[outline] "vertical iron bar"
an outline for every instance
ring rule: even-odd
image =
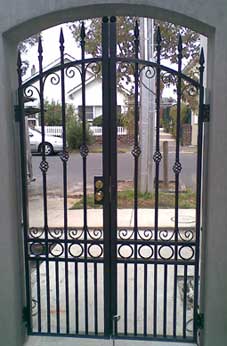
[[[47,179],[46,175],[48,167],[48,163],[46,162],[45,145],[45,131],[44,108],[44,93],[43,70],[43,50],[41,38],[39,38],[38,49],[39,73],[40,100],[40,105],[41,125],[42,147],[42,160],[41,167],[43,179],[43,198],[44,220],[45,244],[45,253],[46,257],[45,261],[46,265],[46,281],[47,315],[47,332],[50,333],[50,292],[49,269],[49,265],[48,254],[49,250],[48,241],[48,217],[47,194]]]
[[[144,336],[147,336],[147,263],[145,263],[144,266]]]
[[[109,21],[108,17],[103,17],[102,22],[102,92],[103,114],[103,126],[102,124],[103,143],[102,147],[103,151],[103,165],[104,187],[103,221],[104,243],[104,333],[105,337],[109,337],[112,333],[111,297],[111,251],[110,246],[111,242],[110,215],[110,197],[109,193],[110,175],[109,158],[110,152],[109,129],[110,124],[109,117],[110,117],[109,110],[109,87],[110,83],[109,78],[109,49],[108,45],[109,35]]]
[[[109,84],[110,100],[109,106],[110,122],[109,128],[110,144],[110,153],[109,157],[110,163],[110,218],[111,225],[110,229],[111,235],[110,241],[111,255],[111,261],[110,259],[111,267],[111,315],[112,317],[117,315],[117,273],[116,252],[117,230],[117,97],[116,74],[116,17],[112,16],[110,19],[110,35],[109,39],[110,47],[109,72],[109,80],[112,82]],[[114,326],[115,330],[111,333],[117,336],[117,319]]]
[[[37,289],[37,304],[38,320],[38,332],[41,333],[41,303],[40,286],[40,275],[39,260],[36,260],[36,271],[37,275],[36,273]]]
[[[138,132],[139,110],[139,99],[138,101],[139,93],[139,69],[138,62],[136,62],[135,65],[134,77],[135,83],[135,96],[134,100],[135,104],[134,115],[134,234],[135,244],[134,249],[135,253],[134,254],[135,260],[137,259],[137,247],[138,225],[138,169],[140,150],[138,140],[139,130]],[[134,267],[134,335],[137,336],[137,299],[138,301],[137,292],[137,286],[138,282],[137,277],[137,264],[135,261]],[[138,59],[139,55],[139,28],[137,20],[136,22],[134,32],[135,59]]]
[[[81,41],[80,40],[81,48],[81,69],[82,91],[82,129],[83,133],[82,146],[81,150],[83,161],[83,198],[84,220],[84,260],[85,258],[84,267],[84,280],[85,286],[84,284],[85,292],[85,334],[88,334],[88,279],[87,256],[87,234],[88,230],[87,219],[87,156],[88,152],[86,134],[86,94],[85,87],[86,79],[85,56],[85,36],[86,38],[84,22],[82,22],[80,35]]]
[[[67,162],[68,156],[66,152],[66,115],[65,92],[65,86],[64,63],[64,37],[62,28],[61,27],[60,36],[60,52],[61,74],[61,98],[62,120],[62,127],[63,149],[62,156],[61,156],[63,167],[63,195],[64,201],[63,199],[64,207],[64,235],[65,257],[65,285],[66,307],[66,333],[69,334],[69,289],[68,266],[68,247],[67,243],[68,235],[68,228],[67,193]]]
[[[182,40],[181,35],[179,35],[178,48],[178,68],[177,91],[177,115],[176,138],[176,144],[175,163],[173,169],[175,176],[175,238],[174,236],[175,244],[175,262],[178,258],[178,244],[179,222],[179,175],[181,171],[180,156],[180,138],[181,116],[181,87],[182,55]],[[174,298],[173,321],[173,334],[175,338],[176,336],[177,312],[177,277],[178,267],[176,263],[174,266]]]
[[[184,267],[184,286],[183,284],[184,289],[183,306],[183,337],[186,338],[186,330],[187,314],[187,269],[188,269],[186,264]]]
[[[128,331],[127,332],[128,326],[127,328],[128,310],[128,269],[128,264],[126,263],[124,263],[124,335],[127,335]]]
[[[98,333],[98,296],[97,283],[98,285],[97,276],[97,262],[95,262],[94,265],[94,318],[95,332],[96,336]]]
[[[163,296],[164,294],[163,301],[163,336],[166,337],[167,327],[167,282],[168,270],[168,266],[166,263],[164,266],[164,289]]]
[[[79,332],[79,317],[78,300],[78,279],[79,281],[78,272],[78,262],[75,262],[74,274],[75,278],[75,314],[76,330],[76,334],[80,333]]]
[[[154,155],[155,167],[155,225],[155,241],[158,241],[158,223],[159,201],[159,167],[161,159],[160,146],[160,135],[159,131],[160,123],[160,99],[161,95],[160,88],[160,75],[161,71],[160,67],[161,45],[161,36],[160,29],[158,26],[156,39],[157,49],[157,59],[156,82],[156,151]],[[154,263],[154,294],[153,317],[153,335],[156,336],[157,334],[157,263]],[[157,249],[157,245],[155,243],[154,250],[154,258],[157,262],[158,255]]]
[[[55,271],[56,287],[56,314],[57,330],[57,334],[61,333],[60,332],[60,309],[59,292],[59,263],[60,262],[56,261],[55,266]]]
[[[22,82],[22,64],[20,52],[18,51],[17,67],[18,79],[18,103],[20,115],[20,143],[21,177],[22,200],[23,234],[24,247],[25,261],[25,268],[26,290],[26,302],[27,308],[29,312],[29,318],[27,322],[27,330],[29,335],[32,330],[32,323],[31,319],[32,313],[31,308],[31,296],[30,277],[30,273],[28,257],[28,234],[29,230],[28,207],[28,202],[27,179],[27,166],[26,143],[26,136],[24,114],[24,102]]]
[[[197,158],[197,177],[196,200],[196,238],[195,261],[195,267],[194,290],[194,310],[193,319],[194,317],[193,326],[193,333],[194,339],[196,342],[198,328],[196,323],[197,309],[198,305],[199,277],[199,270],[200,248],[200,238],[201,216],[201,197],[202,175],[202,158],[203,128],[203,114],[204,92],[203,80],[204,76],[204,65],[205,61],[203,48],[202,48],[199,61],[200,65],[199,72],[200,70],[200,76],[199,99],[199,107],[198,132],[197,153],[198,151]]]

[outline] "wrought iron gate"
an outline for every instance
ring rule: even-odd
[[[134,57],[118,56],[116,45],[116,17],[104,17],[102,23],[102,55],[95,58],[85,57],[86,31],[83,23],[80,37],[81,59],[65,63],[64,54],[64,38],[62,30],[60,36],[60,63],[48,70],[43,69],[43,50],[40,38],[38,50],[39,73],[27,82],[22,83],[22,61],[18,55],[19,96],[23,189],[23,218],[27,305],[25,312],[29,334],[96,337],[107,337],[166,340],[195,341],[197,336],[197,313],[199,289],[199,263],[202,148],[203,126],[203,81],[204,61],[203,50],[200,56],[199,79],[195,80],[182,73],[182,41],[179,35],[177,70],[161,65],[161,32],[157,30],[156,43],[156,62],[140,59],[139,44],[139,26],[135,21],[134,38]],[[134,163],[133,196],[133,223],[131,227],[123,227],[118,222],[117,126],[117,69],[122,64],[132,72],[134,87],[134,134],[131,154]],[[149,222],[141,226],[138,205],[138,181],[139,159],[141,152],[139,131],[140,85],[141,74],[145,71],[147,78],[155,78],[156,115],[155,149],[153,156],[155,171],[155,201],[154,212],[146,213],[145,218],[154,220],[154,225],[149,227]],[[196,210],[195,225],[186,228],[181,226],[179,219],[179,197],[180,193],[179,178],[183,167],[180,160],[181,101],[183,93],[186,89],[192,94],[198,94],[198,132],[196,194]],[[65,88],[67,79],[75,77],[78,72],[82,88],[82,127],[83,137],[80,152],[82,163],[83,185],[83,223],[78,226],[76,218],[73,226],[69,221],[67,180],[69,153],[67,149],[66,130],[66,111]],[[63,227],[51,226],[48,204],[48,170],[51,164],[44,149],[46,141],[45,124],[44,87],[48,79],[55,85],[60,85],[62,110],[63,146],[60,158],[62,162],[63,192]],[[173,170],[175,178],[175,190],[174,195],[175,205],[173,227],[164,227],[160,221],[162,215],[159,208],[160,188],[160,166],[162,159],[160,143],[161,95],[161,85],[171,80],[176,84],[177,94],[176,140]],[[86,111],[86,74],[91,71],[94,76],[102,75],[102,134],[102,176],[95,179],[95,190],[96,198],[103,207],[103,225],[99,227],[89,226],[93,216],[88,212],[87,185],[87,168],[89,153],[87,138]],[[43,225],[31,225],[29,221],[26,151],[26,133],[24,103],[35,95],[39,99],[42,142],[40,167],[42,179]]]

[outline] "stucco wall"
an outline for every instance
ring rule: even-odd
[[[226,273],[227,263],[226,249],[227,239],[227,181],[226,177],[227,167],[226,151],[227,145],[227,93],[227,2],[222,0],[155,0],[130,0],[126,1],[114,0],[17,0],[0,0],[0,74],[1,78],[0,89],[0,157],[1,161],[0,172],[1,191],[0,196],[0,328],[0,344],[10,346],[21,346],[23,338],[21,316],[22,303],[21,305],[22,289],[21,281],[22,271],[19,261],[19,245],[20,223],[18,209],[19,202],[18,183],[19,176],[18,165],[18,140],[13,115],[13,106],[15,102],[16,78],[16,42],[36,32],[56,24],[82,17],[101,15],[135,14],[139,16],[146,16],[157,17],[186,25],[208,36],[208,87],[209,91],[208,95],[211,106],[211,119],[209,127],[208,175],[206,180],[207,202],[206,220],[203,229],[206,241],[206,259],[204,289],[202,295],[205,313],[205,328],[203,334],[203,346],[222,346],[226,344],[227,334],[227,277]]]

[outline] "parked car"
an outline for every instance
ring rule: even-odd
[[[49,135],[45,135],[45,154],[48,155],[52,155],[50,154],[61,152],[63,149],[63,142],[62,138],[57,137]],[[42,142],[42,136],[41,132],[35,129],[33,129],[29,128],[29,136],[30,142],[31,152],[36,153],[42,152],[43,145]]]

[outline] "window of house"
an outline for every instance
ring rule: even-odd
[[[85,106],[86,121],[87,120],[93,120],[94,116],[93,110],[93,106]],[[78,106],[78,110],[79,116],[82,120],[82,114],[83,106]]]

